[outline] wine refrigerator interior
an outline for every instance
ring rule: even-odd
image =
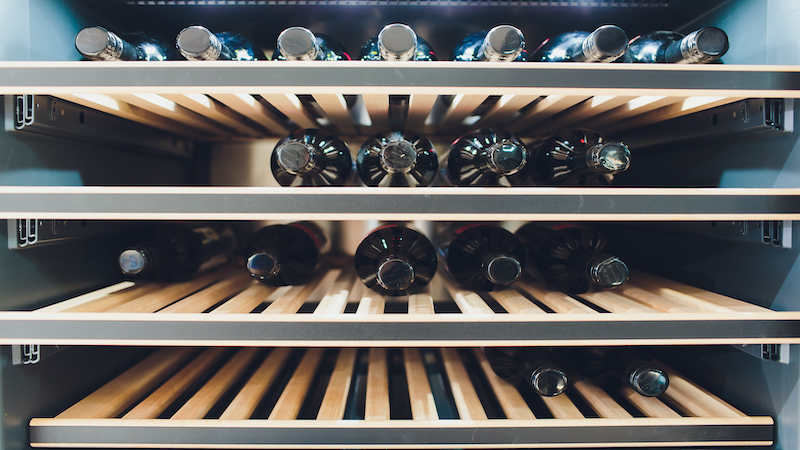
[[[35,448],[575,448],[615,447],[800,449],[800,263],[800,150],[796,98],[800,98],[800,11],[793,0],[162,0],[0,0],[0,116],[0,236],[0,359],[0,450]]]

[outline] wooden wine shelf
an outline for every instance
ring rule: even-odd
[[[350,270],[331,269],[306,286],[274,288],[255,282],[242,268],[228,267],[185,282],[170,284],[139,282],[125,282],[30,312],[0,312],[0,344],[119,345],[364,346],[406,347],[521,345],[644,345],[800,343],[800,312],[779,312],[644,273],[635,273],[621,289],[592,292],[573,297],[546,289],[531,281],[519,281],[513,289],[481,294],[460,290],[439,277],[433,282],[444,283],[451,299],[434,299],[429,293],[388,299],[366,289]]]
[[[179,62],[156,63],[118,62],[0,62],[0,95],[53,95],[68,101],[194,139],[247,138],[285,135],[292,128],[327,128],[343,136],[363,136],[384,130],[389,124],[390,96],[408,96],[404,126],[430,134],[454,135],[470,128],[495,126],[526,136],[539,136],[578,124],[612,134],[749,98],[800,98],[800,70],[797,66],[580,64],[568,63],[372,62]],[[369,121],[355,120],[356,112],[343,95],[360,95]],[[429,115],[442,96],[454,96],[437,114]]]
[[[329,187],[313,189],[300,187],[141,187],[0,186],[0,219],[17,219],[26,217],[60,220],[258,220],[458,220],[471,221],[494,220],[732,220],[800,220],[800,189],[672,188],[614,188],[470,187],[383,188],[371,187]]]
[[[479,350],[457,349],[423,350],[407,347],[392,366],[390,351],[384,348],[327,350],[321,349],[203,349],[173,348],[160,350],[54,418],[33,418],[30,423],[30,438],[32,447],[135,448],[517,448],[546,447],[683,447],[703,445],[766,446],[773,445],[773,418],[762,416],[751,417],[669,369],[670,386],[659,398],[642,397],[627,387],[613,393],[583,380],[572,382],[566,393],[555,397],[526,396],[496,376]],[[431,363],[441,371],[446,388],[429,384]],[[495,399],[500,408],[486,403]],[[409,401],[398,407],[403,397]]]

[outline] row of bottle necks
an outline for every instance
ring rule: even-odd
[[[360,146],[354,162],[348,145],[335,135],[316,129],[302,129],[295,131],[278,141],[271,155],[271,171],[276,181],[283,186],[340,186],[356,184],[356,177],[366,186],[427,186],[433,184],[460,186],[603,186],[612,183],[614,176],[627,170],[631,161],[630,149],[622,141],[608,139],[595,131],[584,129],[570,129],[564,130],[534,145],[526,145],[509,131],[482,129],[469,132],[454,141],[445,155],[440,158],[433,143],[422,134],[409,130],[378,133],[370,137]]]
[[[513,233],[498,225],[481,223],[456,223],[441,227],[430,240],[425,234],[405,224],[389,223],[377,227],[361,240],[354,253],[352,264],[356,274],[366,287],[386,296],[404,296],[424,291],[441,265],[453,286],[474,291],[488,291],[509,288],[522,277],[529,277],[568,294],[584,293],[593,288],[613,288],[624,284],[629,276],[629,268],[620,258],[606,252],[607,239],[590,227],[566,224],[556,225],[531,222],[524,225]],[[236,236],[229,226],[221,223],[197,224],[166,223],[140,236],[136,245],[125,248],[119,254],[118,263],[123,273],[131,277],[152,277],[167,281],[177,281],[189,278],[229,259],[239,247]],[[322,256],[331,249],[330,241],[321,227],[314,223],[305,221],[262,227],[249,236],[242,247],[243,268],[254,278],[266,284],[277,286],[305,284],[322,275]]]
[[[657,31],[629,38],[620,27],[613,25],[602,25],[592,32],[572,31],[548,38],[529,54],[523,34],[519,29],[509,25],[499,25],[491,29],[467,36],[456,45],[449,59],[458,61],[606,62],[653,63],[708,63],[717,60],[727,52],[729,45],[728,37],[723,30],[713,27],[700,28],[685,36],[671,31]],[[269,59],[261,49],[243,35],[230,32],[215,33],[202,26],[196,25],[185,28],[178,34],[174,45],[144,33],[116,34],[98,26],[84,28],[75,38],[76,49],[86,58],[96,60],[136,60],[157,61],[183,59],[192,60],[262,60]],[[362,46],[357,59],[374,61],[379,60],[402,61],[408,60],[433,61],[439,59],[430,44],[406,24],[393,23],[385,26]],[[353,59],[343,46],[329,36],[315,33],[304,27],[286,28],[279,36],[272,59],[301,61],[314,60],[349,60]]]

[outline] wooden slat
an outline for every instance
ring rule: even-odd
[[[365,420],[390,420],[389,388],[387,358],[386,348],[370,348],[366,391]]]
[[[582,298],[612,313],[632,314],[641,313],[659,313],[654,309],[625,297],[606,290],[596,290],[598,291],[577,294]]]
[[[495,124],[501,124],[519,112],[519,110],[541,97],[536,95],[520,95],[508,94],[502,96],[490,109],[486,111],[476,123],[471,126],[474,128],[478,128],[491,126]]]
[[[615,127],[622,122],[627,121],[636,116],[670,105],[682,102],[686,97],[670,96],[641,96],[633,99],[628,102],[593,119],[587,122],[584,126],[594,129],[601,129],[607,133],[609,129]]]
[[[109,96],[175,121],[204,131],[209,134],[217,136],[225,136],[231,134],[231,130],[216,123],[174,102],[156,94],[139,94],[117,93]]]
[[[259,351],[257,348],[245,348],[240,350],[197,392],[170,418],[181,420],[202,419],[216,403],[233,383],[238,379]]]
[[[339,354],[325,393],[317,416],[317,420],[343,420],[347,401],[352,380],[352,376],[355,365],[357,353],[357,348],[345,348],[340,350]]]
[[[108,418],[115,417],[156,386],[164,379],[176,370],[195,351],[187,348],[167,348],[156,352],[120,375],[96,391],[86,397],[60,414],[55,417],[61,419],[82,418]]]
[[[633,416],[629,413],[598,386],[588,383],[583,380],[570,380],[573,388],[577,391],[595,412],[602,418],[632,418]]]
[[[459,416],[460,420],[486,420],[487,416],[482,404],[472,383],[460,357],[457,349],[449,348],[442,348],[441,352],[445,368]]]
[[[654,288],[654,292],[682,303],[687,302],[693,307],[704,307],[703,311],[726,312],[742,312],[765,313],[774,312],[769,309],[720,294],[694,287],[675,281],[638,271],[634,271],[631,275],[635,284],[647,289]],[[709,304],[714,305],[716,309],[710,309]]]
[[[379,314],[383,314],[385,307],[385,298],[386,297],[372,291],[367,291],[360,301],[356,313],[360,315]],[[362,284],[357,281],[356,283]]]
[[[388,128],[389,110],[389,94],[363,94],[362,96],[372,124],[371,126],[376,130],[383,130]]]
[[[164,411],[197,380],[206,373],[209,369],[227,350],[223,347],[215,347],[206,350],[173,376],[145,399],[124,415],[122,419],[156,419]]]
[[[678,103],[674,103],[652,111],[648,113],[639,115],[629,120],[610,125],[607,131],[609,133],[615,133],[683,116],[743,100],[745,97],[689,97]]]
[[[313,96],[320,108],[324,111],[326,115],[336,127],[339,133],[349,135],[355,135],[356,131],[353,122],[353,120],[344,98],[341,94],[315,94]]]
[[[549,290],[537,282],[526,280],[519,280],[514,284],[557,313],[568,314],[587,314],[598,313],[595,310],[587,306],[567,295],[560,292]]]
[[[359,282],[355,279],[355,275],[352,270],[343,270],[332,286],[319,303],[313,314],[318,315],[335,315],[343,313],[347,305],[348,297],[354,283]]]
[[[244,290],[210,312],[213,314],[245,314],[251,312],[262,303],[268,299],[272,293],[276,291],[277,287],[264,284],[253,280],[251,285]]]
[[[521,395],[516,387],[497,376],[483,353],[480,349],[472,349],[493,391],[507,418],[514,420],[530,420],[537,419]]]
[[[272,411],[269,416],[269,420],[283,420],[296,419],[305,398],[308,392],[315,375],[320,362],[324,353],[324,349],[312,348],[307,350],[296,370],[286,386]]]
[[[672,313],[696,313],[701,311],[699,309],[684,305],[666,297],[662,296],[656,294],[634,286],[630,283],[626,283],[618,287],[616,291],[644,305],[648,306],[661,312]]]
[[[263,131],[250,127],[243,121],[243,117],[216,102],[208,96],[204,94],[194,93],[196,94],[161,94],[161,96],[189,110],[220,123],[227,127],[237,131],[241,136],[256,137],[263,137]]]
[[[314,117],[309,113],[296,95],[288,93],[280,93],[278,94],[260,94],[264,99],[274,107],[293,121],[299,126],[305,128],[320,128]]]
[[[422,131],[426,120],[430,113],[438,97],[437,95],[423,94],[411,94],[409,98],[409,103],[405,129],[417,131]]]
[[[543,396],[539,396],[556,419],[584,419],[583,415],[566,394],[561,394],[553,397]]]
[[[446,280],[445,285],[451,296],[463,314],[494,314],[494,312],[477,293],[460,289],[453,285],[452,281]]]
[[[630,96],[595,96],[571,108],[558,116],[539,125],[536,129],[536,134],[540,136],[545,136],[553,134],[563,129],[569,128],[573,128],[580,123],[589,120],[625,104],[638,97]]]
[[[638,393],[627,384],[620,389],[620,394],[638,409],[648,417],[657,418],[680,418],[682,416],[665,404],[659,398],[653,397],[647,397]]]
[[[250,418],[261,400],[273,383],[292,350],[288,348],[275,348],[271,352],[265,359],[221,415],[219,420],[242,420]]]
[[[336,269],[327,272],[304,285],[294,286],[287,291],[281,296],[272,302],[262,313],[265,314],[294,314],[299,310],[311,294],[319,288],[323,288],[328,289],[340,274],[340,270]]]
[[[681,375],[660,362],[656,362],[658,366],[668,374],[669,378],[669,385],[666,391],[662,394],[674,407],[688,415],[699,417],[745,417],[746,415],[715,395],[693,384]]]
[[[160,283],[144,283],[122,291],[113,293],[101,298],[65,309],[64,312],[104,312],[126,303],[134,299],[162,289],[167,285]]]
[[[512,132],[521,132],[545,120],[551,116],[567,109],[587,99],[588,96],[550,95],[540,100],[513,122],[505,128]]]
[[[403,350],[405,369],[407,379],[409,396],[413,420],[438,420],[438,414],[426,371],[422,359],[419,349],[413,348],[404,348]]]
[[[432,296],[428,293],[421,293],[419,294],[413,294],[408,297],[408,314],[435,314],[434,305]]]
[[[486,99],[489,95],[460,94],[455,96],[443,118],[441,123],[437,124],[437,128],[443,130],[448,130],[461,127],[463,120],[474,112]]]
[[[289,133],[289,130],[281,123],[281,119],[276,116],[263,105],[254,97],[248,94],[210,94],[213,98],[235,111],[260,124],[270,131],[281,136]]]
[[[248,286],[255,282],[247,271],[242,270],[222,280],[159,311],[159,313],[200,313],[207,310],[223,300],[243,291]]]
[[[132,289],[136,287],[133,282],[128,281],[124,281],[119,283],[100,289],[83,294],[70,299],[31,311],[37,313],[52,313],[61,312],[68,309],[80,306],[89,302],[94,302],[107,296],[122,291]]]
[[[518,292],[512,289],[506,289],[499,291],[493,291],[488,294],[499,303],[508,313],[515,314],[546,314],[546,312]]]

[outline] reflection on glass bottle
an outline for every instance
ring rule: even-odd
[[[233,232],[226,224],[210,224],[193,226],[174,223],[167,223],[158,228],[152,236],[141,244],[127,248],[120,253],[118,260],[122,273],[131,276],[139,276],[153,271],[159,278],[171,281],[184,279],[227,261],[227,256],[236,248],[236,237]]]
[[[120,36],[99,26],[85,27],[76,35],[75,42],[76,49],[85,57],[92,60],[103,61],[161,61],[177,59],[177,54],[170,45],[148,34],[139,32],[129,33]]]
[[[276,145],[271,157],[271,170],[276,180],[283,186],[344,186],[353,173],[353,163],[349,149],[345,142],[330,133],[316,129],[303,129],[294,131],[279,141]]]
[[[561,368],[557,360],[563,359],[560,350],[553,348],[531,347],[483,347],[483,352],[491,366],[497,376],[518,387],[523,386],[530,386],[539,394],[545,396],[555,396],[564,392],[568,385],[568,379],[566,374]]]
[[[318,267],[320,254],[326,250],[328,241],[323,231],[314,222],[297,222],[287,225],[271,225],[263,227],[254,233],[248,240],[244,250],[245,267],[253,277],[265,283],[277,286],[303,284],[311,279]]]
[[[708,63],[716,60],[723,56],[729,48],[729,43],[727,35],[723,30],[715,27],[704,27],[693,32],[686,36],[670,31],[658,31],[645,35],[637,36],[631,40],[629,47],[623,58],[624,62],[633,63]]]
[[[256,45],[240,34],[228,32],[213,33],[205,27],[197,25],[185,28],[177,35],[176,45],[180,53],[188,60],[198,61],[203,60],[211,61],[216,60],[230,60],[245,61],[264,60],[268,59]]]
[[[479,224],[467,224],[453,227],[438,234],[436,239],[438,252],[449,274],[466,289],[477,291],[486,291],[505,288],[513,284],[522,273],[525,263],[525,251],[518,239],[511,233],[497,225]]]
[[[492,62],[511,61],[527,61],[527,54],[523,34],[519,29],[509,25],[499,25],[487,31],[483,31],[469,35],[456,45],[450,60],[459,61],[488,61]]]
[[[591,285],[607,288],[613,288],[626,282],[629,276],[629,271],[625,263],[618,257],[602,253],[607,244],[606,238],[595,230],[584,226],[570,225],[551,227],[535,223],[528,223],[517,230],[515,234],[526,248],[527,256],[525,273],[533,278],[550,284],[560,291],[571,294],[587,292]]]
[[[532,149],[532,168],[530,172],[532,184],[539,186],[567,185],[572,186],[605,186],[611,183],[615,175],[624,172],[630,166],[631,158],[630,151],[626,145],[619,141],[609,141],[597,132],[583,129],[564,130],[542,142]]]
[[[398,296],[420,292],[432,280],[437,268],[437,258],[435,249],[428,239],[416,230],[400,225],[391,224],[379,227],[373,231],[359,244],[354,257],[354,264],[358,276],[367,287],[385,295]]]
[[[364,44],[360,51],[359,60],[378,61],[382,60],[393,61],[405,61],[409,60],[422,61],[437,61],[435,52],[427,41],[416,34],[412,28],[404,24],[396,23],[387,25],[380,31],[378,35],[371,38]]]
[[[586,348],[568,348],[568,368],[576,371],[584,377],[592,379],[594,384],[601,385],[624,382],[636,392],[643,396],[654,397],[660,395],[668,388],[669,380],[668,374],[652,362],[639,356],[629,347],[584,347]]]
[[[461,186],[477,186],[520,185],[525,184],[530,169],[529,158],[529,153],[524,144],[510,132],[487,129],[483,129],[469,132],[456,140],[452,145],[447,156],[445,172],[448,182]]]
[[[575,31],[564,33],[552,38],[546,39],[529,57],[528,61],[545,62],[612,62],[624,54],[628,44],[628,38],[622,29],[613,25],[603,25],[591,33],[583,31]]]
[[[305,27],[291,27],[284,30],[278,37],[277,44],[277,48],[273,56],[274,60],[304,61],[317,60],[333,61],[344,60],[351,60],[350,56],[340,44],[332,38],[326,35],[313,33]]]
[[[410,130],[374,134],[362,144],[356,159],[357,171],[363,182],[368,186],[427,186],[432,182],[436,175],[438,168],[438,156],[432,143],[422,135]]]

